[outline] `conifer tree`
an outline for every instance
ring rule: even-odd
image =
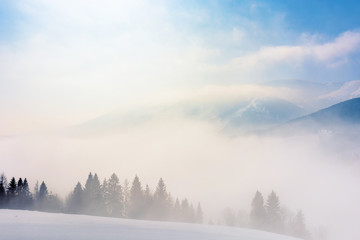
[[[302,210],[298,211],[294,219],[293,227],[292,231],[292,235],[299,238],[305,239],[309,239],[310,236],[306,228],[303,212],[301,211]]]
[[[4,173],[3,172],[0,176],[0,182],[2,182],[4,187],[5,189],[7,185],[8,184],[7,179]]]
[[[182,200],[181,205],[181,212],[180,221],[183,222],[191,222],[190,218],[191,216],[190,208],[188,200],[186,198]]]
[[[195,221],[195,209],[193,205],[194,204],[190,204],[189,213],[189,221],[190,223],[194,223]]]
[[[39,198],[39,183],[37,180],[34,187],[34,199],[36,202]]]
[[[127,218],[128,216],[129,218],[129,210],[130,194],[129,182],[126,178],[124,181],[123,188],[123,217]]]
[[[144,218],[147,219],[154,219],[153,202],[153,197],[149,187],[147,183],[146,185],[144,195]]]
[[[108,204],[109,206],[108,201],[109,196],[108,187],[108,182],[106,178],[104,178],[103,183],[101,185],[101,193],[103,201],[103,202],[105,209],[106,215],[109,215],[110,210]]]
[[[5,207],[6,195],[5,187],[4,183],[2,179],[0,179],[0,209]]]
[[[7,200],[9,208],[16,208],[17,189],[17,184],[15,178],[13,177],[10,181],[10,183],[8,184],[6,196],[7,196]]]
[[[236,225],[236,215],[234,211],[234,210],[229,207],[228,207],[224,209],[223,214],[223,218],[224,216],[225,223],[227,226],[231,226],[232,227]]]
[[[266,205],[267,216],[267,220],[268,230],[279,233],[283,232],[283,226],[280,209],[280,202],[278,197],[274,191],[272,191],[268,197]]]
[[[181,207],[180,202],[178,198],[176,198],[172,213],[172,220],[177,222],[181,221]]]
[[[5,208],[7,204],[7,198],[6,194],[7,190],[7,179],[4,173],[3,172],[0,176],[0,208]]]
[[[33,201],[31,193],[29,189],[29,187],[27,179],[25,178],[23,183],[22,192],[23,205],[21,206],[25,209],[30,209],[33,203]]]
[[[252,205],[252,207],[250,215],[251,226],[254,228],[259,229],[265,229],[266,225],[267,216],[266,211],[264,205],[264,200],[262,194],[258,191],[257,191],[252,201],[251,207]]]
[[[23,183],[22,178],[19,178],[17,185],[16,193],[17,197],[15,205],[16,205],[16,208],[23,209],[24,205],[25,197],[24,198]]]
[[[165,220],[169,211],[170,207],[169,195],[167,192],[165,184],[162,178],[160,178],[155,192],[154,195],[154,213],[156,217],[156,219],[161,220]]]
[[[18,194],[20,194],[22,190],[23,184],[22,178],[19,178],[17,185],[18,186],[17,189]]]
[[[48,197],[49,195],[47,187],[44,181],[41,182],[43,183],[41,183],[38,191],[37,196],[35,203],[35,209],[43,211],[47,211],[48,207]]]
[[[142,216],[144,205],[144,194],[142,188],[141,183],[137,175],[134,179],[132,185],[132,186],[130,190],[129,213],[129,217],[132,218],[136,219],[140,219]]]
[[[95,172],[94,176],[90,173],[87,180],[85,185],[84,196],[84,211],[86,214],[95,215],[105,215],[105,207],[103,203],[101,187],[99,179],[96,173]]]
[[[68,211],[71,213],[76,213],[78,214],[83,212],[84,193],[84,191],[82,187],[80,182],[78,182],[70,196],[69,196],[67,204]]]
[[[43,180],[40,186],[39,193],[39,200],[41,201],[45,200],[48,196],[48,190],[46,185],[44,181]]]
[[[121,184],[120,186],[119,180],[116,174],[114,173],[113,173],[110,178],[108,182],[106,183],[105,192],[105,202],[107,210],[109,215],[115,217],[121,217],[123,212],[123,194]]]
[[[203,213],[200,203],[198,203],[196,213],[196,223],[202,224],[203,222]]]

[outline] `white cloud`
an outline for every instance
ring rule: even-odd
[[[240,68],[248,68],[271,67],[276,64],[302,64],[308,61],[313,61],[330,66],[334,66],[335,63],[343,62],[350,55],[360,50],[360,33],[350,31],[342,34],[333,41],[322,44],[316,44],[288,46],[269,46],[263,47],[255,53],[253,53],[233,59],[232,64]]]

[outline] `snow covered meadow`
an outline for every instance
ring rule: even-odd
[[[149,221],[135,220],[77,215],[18,210],[0,210],[0,239],[3,240],[65,240],[80,240],[84,239],[89,240],[95,239],[110,240],[296,240],[297,238],[289,237],[261,231],[245,229],[215,226],[194,224],[176,223]]]

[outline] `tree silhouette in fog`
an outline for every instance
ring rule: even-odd
[[[29,184],[26,178],[19,178],[17,182],[13,176],[8,184],[4,174],[0,174],[0,208],[23,209],[53,212],[62,212],[76,214],[81,214],[139,219],[170,221],[193,223],[203,223],[204,215],[200,202],[195,209],[192,203],[186,198],[180,200],[177,196],[174,201],[162,177],[159,180],[153,193],[147,183],[144,190],[139,177],[136,175],[130,187],[126,178],[122,186],[118,177],[114,172],[109,179],[104,178],[103,182],[101,185],[98,175],[89,173],[84,186],[78,181],[73,190],[68,196],[64,204],[57,195],[51,193],[43,180],[40,185],[36,182],[33,194],[29,191]],[[295,236],[304,239],[310,239],[310,234],[306,227],[304,215],[302,211],[292,214],[281,207],[278,195],[273,190],[269,195],[265,203],[262,193],[257,190],[251,204],[251,210],[250,214],[243,211],[237,212],[230,208],[226,208],[223,212],[224,223],[218,220],[218,224],[223,224],[235,227],[251,227],[257,229]]]

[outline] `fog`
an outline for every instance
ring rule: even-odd
[[[313,134],[305,133],[293,135],[265,134],[260,135],[250,134],[245,135],[229,134],[229,128],[224,132],[224,125],[219,121],[194,118],[181,114],[165,114],[131,126],[116,128],[110,131],[78,135],[71,134],[67,131],[60,131],[44,134],[33,134],[1,138],[0,157],[2,161],[2,169],[8,177],[27,177],[32,187],[37,180],[45,181],[52,192],[65,198],[79,180],[83,185],[89,172],[96,172],[101,179],[108,178],[114,171],[119,177],[122,183],[126,177],[131,182],[136,173],[143,184],[149,183],[153,191],[159,178],[162,177],[173,196],[186,197],[193,202],[201,202],[205,215],[205,221],[218,221],[225,207],[249,212],[252,198],[257,190],[261,191],[265,198],[273,189],[279,195],[281,204],[293,211],[303,210],[309,230],[320,227],[325,229],[329,239],[358,239],[360,232],[356,225],[359,214],[360,190],[357,185],[360,179],[360,151],[357,147],[357,142],[350,141],[325,131]]]
[[[116,172],[122,184],[125,179],[131,181],[136,175],[153,189],[161,176],[173,196],[186,197],[193,203],[202,202],[206,222],[217,222],[226,207],[250,213],[251,203],[257,189],[266,197],[273,190],[278,194],[282,206],[292,211],[303,210],[309,229],[325,229],[328,240],[360,239],[358,224],[360,193],[358,185],[360,178],[359,125],[342,122],[332,129],[324,125],[308,126],[306,121],[298,124],[288,124],[291,120],[343,101],[360,97],[359,64],[360,55],[359,8],[355,2],[343,2],[330,1],[314,4],[310,1],[215,1],[150,1],[146,0],[126,1],[52,1],[25,0],[21,1],[0,1],[0,168],[0,175],[3,171],[8,178],[27,178],[32,189],[37,181],[45,181],[49,190],[65,199],[79,181],[84,185],[89,172],[97,173],[101,181]],[[360,101],[354,106],[343,108],[345,118],[353,118],[359,123]]]

